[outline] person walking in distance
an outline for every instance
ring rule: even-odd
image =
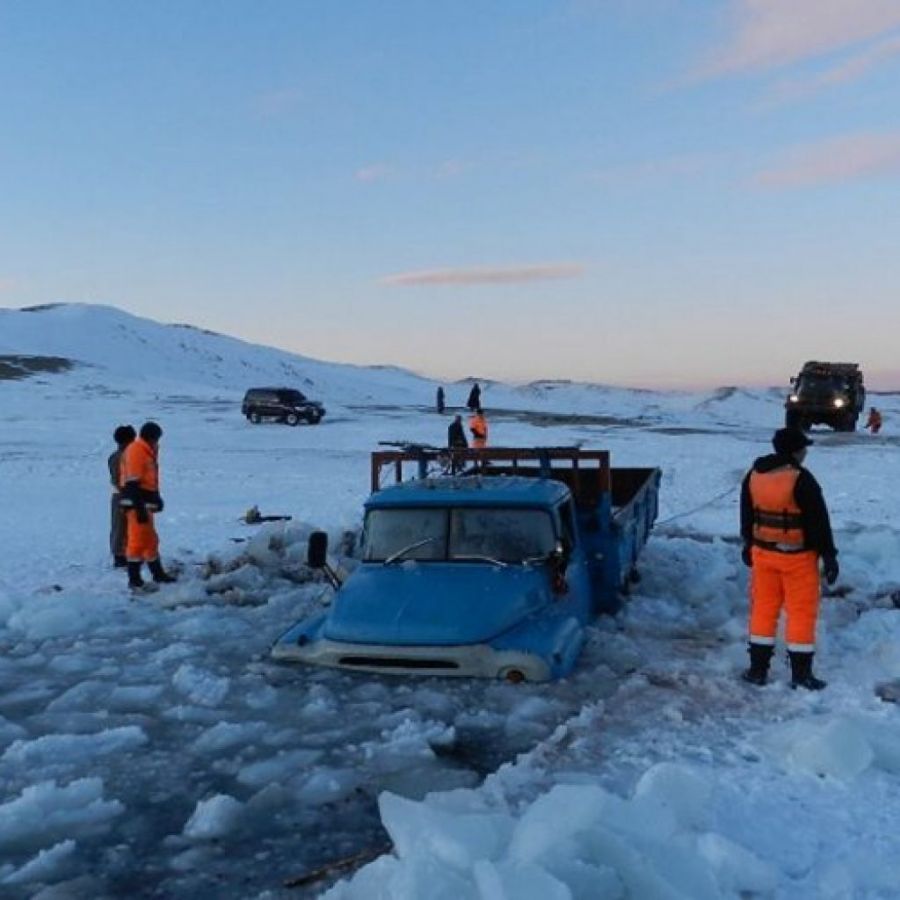
[[[472,435],[472,447],[476,449],[482,449],[487,446],[488,432],[488,424],[482,409],[479,407],[469,421],[469,428]]]
[[[135,429],[130,425],[120,425],[114,431],[113,435],[117,448],[108,458],[108,466],[111,488],[110,521],[110,551],[116,568],[126,567],[126,516],[125,511],[121,505],[120,482],[120,470],[122,457],[125,449],[137,436]]]
[[[474,413],[480,408],[480,400],[481,390],[479,385],[476,381],[470,391],[467,401],[467,408]]]
[[[874,435],[878,434],[882,426],[882,416],[880,411],[874,406],[870,408],[865,426]]]
[[[443,414],[445,410],[445,395],[443,387],[439,386],[436,392],[436,409],[439,414]]]
[[[826,582],[831,586],[837,580],[839,569],[829,516],[820,486],[812,474],[802,466],[810,441],[800,429],[784,428],[775,432],[772,442],[775,453],[757,459],[743,480],[740,509],[743,563],[750,567],[749,667],[743,674],[743,679],[758,686],[766,683],[782,606],[786,614],[786,639],[791,668],[791,687],[818,691],[827,685],[812,673],[820,595],[819,562],[821,558]]]
[[[138,438],[127,446],[122,459],[120,483],[123,507],[127,509],[127,538],[126,553],[129,587],[136,590],[145,586],[141,573],[143,562],[147,563],[155,583],[166,583],[175,581],[174,577],[165,572],[159,558],[159,542],[153,517],[165,508],[159,490],[158,444],[163,432],[161,427],[155,422],[150,421],[141,426]]]

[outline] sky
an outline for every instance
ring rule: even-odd
[[[784,384],[809,357],[859,361],[871,387],[900,387],[897,355],[900,198],[900,4],[891,0],[531,0],[451,3],[189,0],[0,0],[0,306],[15,307],[62,301],[105,303],[162,321],[185,322],[326,360],[397,364],[438,378],[571,379],[662,388],[728,384]]]

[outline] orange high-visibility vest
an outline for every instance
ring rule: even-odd
[[[137,481],[140,489],[144,491],[159,492],[159,481],[157,457],[157,451],[147,442],[143,438],[138,438],[126,447],[122,455],[120,466],[120,487],[124,487],[127,482]]]
[[[488,435],[488,428],[487,423],[484,417],[480,415],[475,415],[470,419],[469,424],[470,430],[473,436],[473,447],[485,447]]]
[[[753,511],[752,535],[754,539],[766,543],[801,549],[805,542],[801,511],[794,498],[794,489],[801,470],[791,466],[785,466],[766,473],[752,471],[749,482],[749,489]]]

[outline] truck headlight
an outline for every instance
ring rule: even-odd
[[[844,406],[846,402],[844,398],[838,397],[833,400],[833,404],[836,408],[840,408]]]
[[[797,394],[790,394],[788,400],[789,398],[789,402],[793,403],[797,403],[799,400],[799,398]]]

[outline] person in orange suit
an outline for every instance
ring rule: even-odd
[[[882,426],[882,416],[879,410],[873,406],[870,409],[865,427],[870,430],[873,435],[878,434]]]
[[[472,447],[476,449],[480,449],[487,446],[488,432],[488,424],[482,409],[478,407],[475,413],[469,420],[469,427],[472,438]]]
[[[772,442],[775,453],[757,459],[743,480],[741,492],[741,534],[743,541],[742,560],[751,568],[749,634],[750,667],[743,673],[744,680],[757,685],[765,685],[774,648],[778,622],[783,608],[786,614],[786,639],[791,668],[791,687],[818,691],[827,685],[812,672],[820,594],[819,561],[823,562],[824,578],[830,586],[837,580],[839,569],[829,516],[820,486],[814,477],[802,464],[811,442],[800,429],[784,428],[775,432]]]
[[[126,511],[127,525],[126,555],[129,587],[135,590],[145,586],[141,573],[143,562],[147,563],[154,581],[161,584],[176,580],[164,570],[159,558],[159,542],[153,517],[165,508],[159,490],[158,444],[163,432],[157,423],[150,421],[141,426],[138,438],[127,446],[122,456],[120,478],[121,502]]]

